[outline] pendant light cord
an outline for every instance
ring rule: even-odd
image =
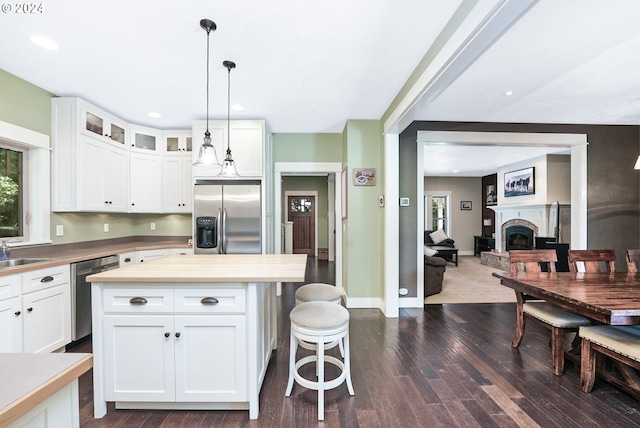
[[[209,61],[209,51],[210,29],[207,29],[207,62],[206,71],[207,75],[206,82],[206,102],[207,106],[206,117],[206,132],[209,133],[208,124],[209,126]]]
[[[227,139],[227,154],[230,155],[230,79],[231,67],[228,67],[228,98],[227,114],[228,118],[227,124],[228,128]]]

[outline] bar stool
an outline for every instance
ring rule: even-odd
[[[298,288],[295,293],[296,305],[307,302],[316,301],[322,301],[340,304],[342,303],[342,293],[337,287],[329,284],[321,283],[309,283]],[[342,357],[344,357],[344,347],[341,341],[337,341],[330,344],[325,345],[325,349],[329,349],[338,345]],[[303,341],[299,341],[298,345],[305,349],[315,351],[316,349],[315,344],[307,343]]]
[[[342,293],[338,288],[332,285],[323,283],[310,283],[302,286],[296,290],[295,295],[296,305],[306,302],[315,301],[324,301],[341,304],[342,299]]]
[[[318,391],[318,420],[324,420],[324,391],[335,388],[346,381],[349,394],[354,395],[350,372],[349,341],[349,313],[347,309],[334,303],[319,301],[302,303],[293,308],[290,314],[291,327],[289,369],[289,377],[285,396],[290,396],[295,381],[300,385],[306,388]],[[325,355],[325,345],[336,341],[344,343],[344,361],[332,356]],[[296,362],[296,353],[298,345],[301,341],[314,344],[316,348],[315,355],[304,356]],[[317,381],[308,380],[300,375],[299,370],[302,366],[312,362],[316,362]],[[327,381],[324,377],[325,372],[324,368],[325,362],[335,365],[342,371],[336,378]]]

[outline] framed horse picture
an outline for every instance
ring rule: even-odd
[[[527,168],[510,172],[504,174],[504,197],[509,197],[529,195],[535,194],[535,167],[529,167]]]

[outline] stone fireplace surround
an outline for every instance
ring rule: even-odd
[[[509,270],[509,257],[506,251],[506,228],[515,225],[525,226],[533,230],[533,239],[540,236],[553,236],[553,231],[549,234],[549,228],[553,229],[556,225],[550,225],[549,216],[551,204],[539,204],[537,205],[527,205],[495,206],[489,207],[496,212],[496,224],[501,226],[496,228],[495,239],[496,245],[496,249],[491,252],[485,252],[481,253],[481,264],[504,270]]]

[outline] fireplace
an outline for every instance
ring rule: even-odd
[[[505,247],[506,251],[513,250],[529,250],[534,248],[534,230],[524,225],[512,225],[514,226],[507,227],[505,231]]]

